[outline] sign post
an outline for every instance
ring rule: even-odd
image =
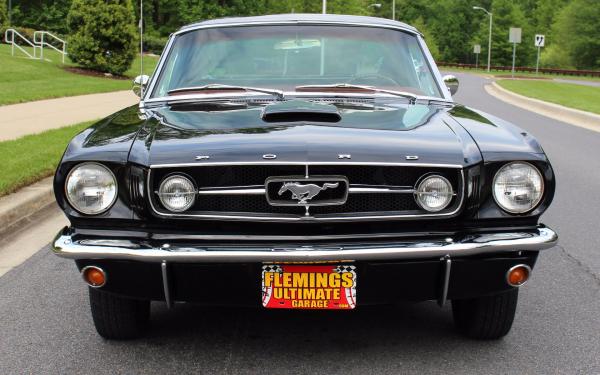
[[[535,34],[534,44],[537,48],[537,52],[536,71],[536,76],[538,73],[539,67],[540,51],[541,47],[544,47],[545,43],[545,35],[539,34]]]
[[[479,44],[475,44],[477,45],[474,45],[474,52],[476,55],[476,69],[478,69],[478,58],[481,51],[481,46]]]
[[[513,45],[513,50],[512,69],[511,73],[513,80],[514,78],[515,69],[516,49],[516,44],[521,43],[521,39],[522,29],[520,28],[513,28],[511,27],[509,31],[509,42],[514,44]]]

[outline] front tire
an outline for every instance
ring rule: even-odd
[[[107,339],[123,340],[137,338],[144,334],[148,325],[150,310],[150,301],[138,300],[116,296],[90,287],[89,292],[90,303],[92,315],[95,327],[99,335]]]
[[[515,288],[509,291],[493,295],[468,299],[452,301],[452,308],[455,325],[461,333],[470,338],[486,340],[494,339],[498,339],[506,335],[510,330],[514,320],[518,298],[518,289]]]

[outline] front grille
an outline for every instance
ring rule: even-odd
[[[287,165],[266,163],[257,165],[216,165],[152,168],[149,179],[149,188],[155,193],[163,179],[174,173],[182,173],[193,179],[202,194],[197,195],[195,205],[184,213],[174,214],[169,212],[160,204],[156,194],[150,194],[155,211],[160,215],[164,214],[187,217],[197,217],[242,216],[248,219],[320,219],[367,219],[371,216],[408,217],[449,215],[457,212],[462,201],[463,191],[463,183],[462,169],[453,167],[431,167],[413,166],[332,164],[324,165]],[[305,206],[272,206],[267,200],[265,193],[256,193],[264,188],[267,178],[277,176],[305,176],[307,172],[309,176],[342,176],[348,179],[350,190],[346,202],[340,205],[309,206],[308,211]],[[417,204],[411,191],[422,177],[430,174],[440,174],[449,180],[456,194],[449,206],[442,211],[432,214],[421,209]],[[400,189],[404,192],[357,192],[356,187],[381,189],[386,188]],[[227,189],[239,190],[234,194],[221,194],[215,193]],[[255,192],[243,193],[251,189]]]

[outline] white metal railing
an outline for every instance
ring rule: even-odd
[[[66,48],[66,41],[47,31],[35,31],[33,37],[34,44],[40,47],[40,59],[43,59],[43,51],[45,46],[49,47],[60,53],[62,56],[62,63],[66,62],[65,61],[65,56],[67,55]],[[62,44],[62,50],[49,43],[45,40],[45,36],[52,38]]]
[[[11,44],[11,53],[13,57],[15,52],[15,47],[25,54],[30,58],[35,59],[40,58],[36,56],[36,51],[39,47],[30,41],[14,29],[10,28],[5,31],[4,38],[7,44]],[[15,42],[15,35],[19,37],[21,40],[29,45],[33,48],[33,55],[32,55],[19,45]]]

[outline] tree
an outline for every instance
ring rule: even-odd
[[[67,24],[70,34],[68,41],[69,49],[69,55],[72,61],[84,67],[114,74],[121,75],[129,68],[135,57],[138,39],[133,7],[130,0],[73,0],[67,19]]]
[[[12,24],[21,27],[31,28],[37,30],[45,30],[54,32],[65,36],[67,32],[66,24],[64,22],[71,4],[71,0],[56,0],[52,1],[24,0],[17,1],[13,0],[12,15]],[[0,0],[1,3],[5,0]]]
[[[430,52],[433,56],[434,60],[439,61],[440,57],[440,52],[438,46],[437,41],[434,35],[430,32],[429,27],[425,23],[421,17],[419,17],[411,24],[418,30],[422,33]]]
[[[600,66],[600,29],[597,24],[600,19],[600,9],[596,0],[574,0],[561,11],[557,17],[553,29],[552,34],[560,48],[567,55],[574,66],[579,69],[591,69]]]
[[[6,26],[8,26],[8,15],[6,5],[4,0],[0,0],[0,29],[2,29]]]
[[[473,37],[478,31],[481,14],[474,12],[471,1],[459,0],[441,0],[435,4],[432,9],[431,27],[437,41],[442,61],[470,61],[473,57]]]
[[[550,35],[552,26],[554,24],[556,17],[564,7],[568,4],[569,0],[538,0],[536,4],[535,11],[533,15],[535,23],[537,33],[546,35]]]
[[[491,54],[492,65],[499,65],[508,66],[512,65],[513,44],[509,42],[509,29],[512,27],[522,28],[522,40],[520,44],[517,44],[516,66],[525,66],[535,64],[535,50],[533,43],[535,34],[533,25],[527,20],[523,11],[517,3],[510,0],[494,0],[491,9],[493,16],[492,49],[492,56]],[[483,22],[479,33],[476,39],[481,42],[488,40],[488,22]],[[486,56],[487,43],[480,43],[482,46],[482,54]]]

